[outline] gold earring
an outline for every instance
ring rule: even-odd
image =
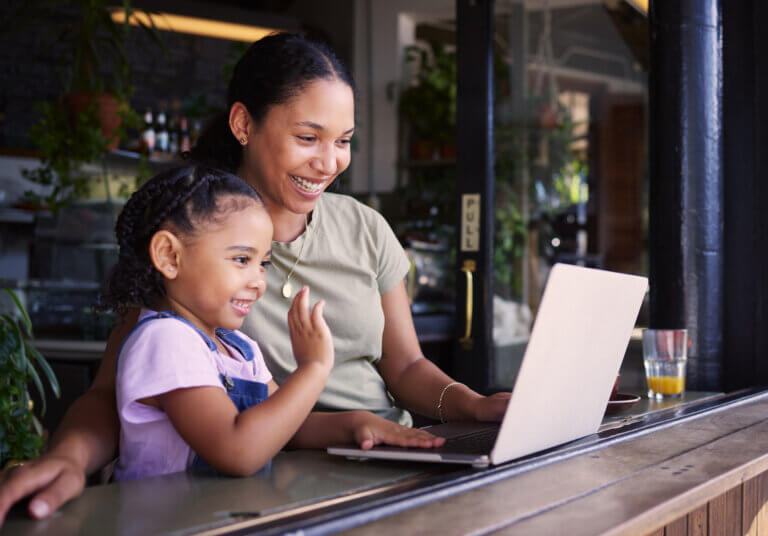
[[[241,137],[239,141],[240,141],[241,145],[246,145],[247,143],[247,139],[245,137]]]

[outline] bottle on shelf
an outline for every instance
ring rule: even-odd
[[[153,151],[156,144],[156,135],[153,124],[153,115],[151,109],[147,108],[144,115],[144,129],[141,136],[141,143],[142,149],[149,151]]]
[[[156,122],[157,122],[156,143],[155,145],[157,150],[161,152],[169,152],[169,134],[166,123],[166,116],[164,111],[160,110],[157,115]]]
[[[191,142],[187,118],[182,114],[179,119],[179,151],[182,153],[188,152],[191,148]]]
[[[168,147],[168,152],[174,155],[179,153],[179,137],[177,116],[174,114],[169,114],[168,125],[169,138]]]
[[[201,125],[200,120],[197,119],[193,121],[192,126],[190,138],[190,145],[195,146],[199,138],[201,131]]]

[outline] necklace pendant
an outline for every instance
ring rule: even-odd
[[[289,281],[286,281],[282,287],[282,294],[284,298],[289,299],[293,296],[293,292],[292,286]]]

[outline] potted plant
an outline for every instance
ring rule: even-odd
[[[18,15],[21,21],[33,19],[39,11],[47,13],[48,17],[61,22],[60,27],[48,29],[49,33],[57,35],[55,45],[62,45],[65,52],[59,63],[66,68],[62,74],[63,91],[57,101],[39,104],[40,118],[29,133],[40,152],[42,167],[23,173],[27,179],[50,187],[45,195],[28,194],[24,203],[34,208],[42,207],[54,209],[87,192],[90,176],[82,172],[83,164],[96,162],[109,150],[116,148],[127,127],[139,127],[142,118],[128,105],[133,91],[131,70],[125,47],[129,29],[128,21],[134,12],[129,0],[122,3],[126,16],[126,23],[118,24],[111,19],[113,8],[104,0],[77,0],[73,2],[50,0]],[[151,36],[152,40],[162,46],[162,42],[154,28],[139,21],[139,25]],[[108,181],[105,172],[102,180]]]
[[[114,3],[103,0],[83,0],[70,1],[54,0],[51,5],[76,7],[76,20],[67,24],[58,39],[69,47],[65,61],[70,67],[65,77],[65,89],[63,98],[72,118],[94,107],[102,133],[107,142],[107,149],[116,148],[119,140],[117,133],[129,98],[133,91],[131,69],[125,46],[130,27],[129,23],[134,11],[129,0],[122,2],[126,22],[118,24],[111,19]],[[141,19],[136,17],[136,21],[157,44],[163,44],[155,29],[143,23]]]
[[[431,159],[438,155],[447,159],[455,157],[456,94],[457,88],[457,66],[455,53],[449,51],[440,43],[431,41],[429,50],[414,45],[406,48],[406,57],[408,62],[419,66],[414,84],[403,91],[400,98],[400,110],[410,128],[411,144],[411,157],[418,160]]]
[[[34,413],[34,407],[29,391],[29,384],[34,383],[42,403],[41,414],[45,414],[46,406],[43,377],[56,397],[60,396],[59,384],[53,371],[45,359],[31,344],[32,328],[29,316],[15,293],[8,289],[1,289],[9,295],[19,317],[18,321],[8,314],[0,314],[0,467],[6,467],[40,455],[44,442],[43,428]]]

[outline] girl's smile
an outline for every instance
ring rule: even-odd
[[[253,304],[262,296],[266,288],[264,273],[269,261],[273,227],[264,205],[250,200],[245,206],[235,207],[229,202],[229,211],[208,221],[199,222],[200,231],[178,245],[176,276],[166,279],[165,286],[170,308],[194,324],[206,334],[213,336],[215,328],[239,329]]]
[[[250,300],[236,299],[232,299],[230,302],[235,310],[236,313],[244,317],[248,315],[251,305],[256,302],[256,298]]]

